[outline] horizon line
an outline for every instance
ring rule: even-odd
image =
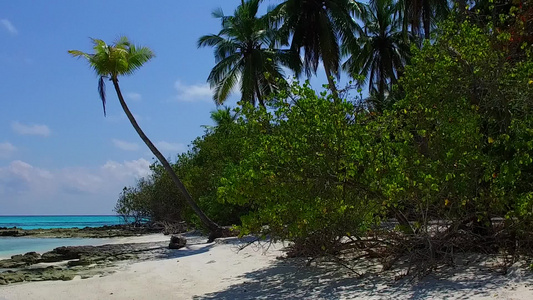
[[[67,214],[63,215],[0,215],[0,217],[51,217],[70,216],[74,216],[72,217],[81,216],[121,216],[118,214],[102,214],[104,215],[96,214],[86,214],[88,215],[82,214]]]

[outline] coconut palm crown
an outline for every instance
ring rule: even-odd
[[[91,39],[93,43],[94,54],[90,54],[77,50],[72,50],[68,51],[72,56],[86,58],[90,65],[96,73],[100,77],[98,83],[98,91],[103,104],[104,116],[106,113],[106,104],[105,79],[114,80],[118,80],[118,76],[131,75],[138,69],[155,56],[151,49],[147,47],[139,47],[130,42],[127,37],[120,37],[113,45],[107,45],[103,40],[97,39]]]
[[[270,15],[273,23],[277,26],[286,43],[290,45],[291,49],[299,54],[303,49],[304,69],[308,77],[316,72],[321,59],[327,77],[330,90],[336,94],[336,89],[333,77],[339,78],[339,72],[341,56],[340,48],[342,44],[352,44],[356,42],[356,36],[362,30],[353,17],[359,17],[364,11],[365,5],[357,1],[351,0],[285,0],[277,6]]]
[[[356,75],[363,76],[366,80],[360,84],[364,85],[368,82],[369,93],[378,93],[378,99],[384,99],[385,95],[389,92],[392,85],[397,83],[398,79],[401,75],[405,66],[409,59],[410,53],[409,41],[413,41],[413,36],[409,33],[406,41],[402,31],[402,25],[401,21],[398,17],[396,4],[391,0],[372,0],[368,9],[361,19],[364,26],[365,30],[356,43],[348,45],[342,50],[350,56],[343,65],[344,69],[355,77]]]
[[[301,62],[298,55],[290,50],[273,49],[276,37],[276,32],[270,28],[266,17],[257,17],[260,0],[248,0],[236,8],[233,16],[226,16],[220,8],[212,12],[213,17],[221,19],[222,28],[219,33],[202,36],[198,41],[198,47],[213,46],[216,64],[210,73],[207,80],[214,89],[214,99],[217,104],[222,104],[228,97],[235,86],[240,83],[241,101],[250,103],[254,105],[258,101],[260,105],[264,106],[264,100],[267,95],[277,91],[280,84],[284,82],[283,65],[299,72]]]

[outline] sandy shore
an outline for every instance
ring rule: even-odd
[[[237,239],[225,239],[218,243],[205,244],[205,238],[193,237],[187,247],[171,252],[148,261],[122,263],[112,270],[116,272],[106,276],[68,281],[53,281],[16,284],[0,287],[0,300],[63,299],[237,299],[533,299],[533,277],[531,272],[514,265],[508,274],[503,276],[477,265],[462,269],[454,275],[428,277],[422,281],[394,280],[392,276],[367,275],[362,278],[355,277],[346,270],[328,264],[308,267],[301,260],[277,260],[276,257],[282,255],[281,245],[272,245],[269,250],[255,245],[250,246],[241,251],[237,251],[240,243]],[[161,235],[151,235],[137,238],[126,238],[122,241],[131,243],[133,239],[140,242],[165,240],[169,238]]]

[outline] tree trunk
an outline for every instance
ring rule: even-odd
[[[377,109],[379,113],[383,112],[385,104],[385,84],[386,84],[385,80],[384,67],[382,63],[379,66],[380,77],[379,79],[378,90],[379,100],[378,98],[379,104],[379,108]]]
[[[181,181],[177,176],[171,166],[166,159],[150,140],[148,138],[139,126],[124,100],[118,82],[118,78],[111,78],[121,105],[129,120],[140,137],[160,162],[168,173],[175,184],[181,192],[188,204],[198,216],[203,224],[207,227],[212,235],[221,235],[223,230],[220,226],[207,217],[192,198]],[[216,238],[221,236],[217,236],[212,239]]]
[[[325,72],[327,77],[329,89],[331,90],[332,94],[335,98],[338,98],[338,94],[337,89],[330,70],[324,65]]]
[[[463,22],[466,17],[466,0],[459,0],[457,1],[458,15],[459,21]]]
[[[409,22],[408,11],[407,7],[404,7],[403,9],[402,24],[402,33],[405,44],[409,42],[408,33],[409,35]],[[404,5],[406,5],[405,2],[404,0]]]
[[[263,100],[259,86],[257,80],[255,81],[255,85],[256,95],[260,106],[261,105],[264,109],[265,105],[264,100]]]
[[[430,31],[431,29],[431,7],[429,1],[430,0],[425,0],[423,3],[423,16],[424,34],[424,38],[428,41],[431,37]]]

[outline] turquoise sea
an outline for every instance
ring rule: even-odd
[[[98,227],[106,225],[115,225],[124,223],[121,217],[114,215],[91,215],[77,216],[73,215],[69,216],[65,215],[66,216],[0,216],[0,227],[15,227],[23,229],[36,229],[65,228],[72,228],[76,227],[80,228],[87,227]]]
[[[0,227],[15,227],[23,229],[31,229],[70,228],[97,227],[107,225],[115,225],[124,223],[123,219],[117,216],[108,216],[0,216]],[[62,239],[52,238],[11,237],[0,237],[0,259],[8,257],[15,254],[22,254],[31,251],[35,251],[40,253],[52,250],[54,248],[61,246],[96,245],[104,244],[110,240],[106,239],[60,238]]]

